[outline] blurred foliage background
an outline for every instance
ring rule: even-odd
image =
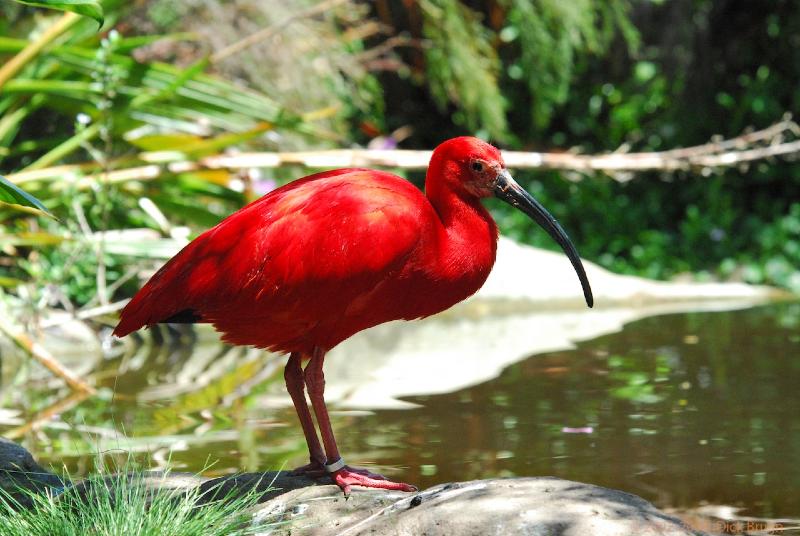
[[[704,143],[716,135],[730,137],[780,121],[800,105],[800,15],[793,1],[717,0],[378,0],[370,3],[351,0],[104,0],[102,29],[92,19],[0,0],[0,107],[0,174],[39,198],[59,220],[38,217],[0,203],[0,292],[35,312],[43,306],[92,307],[131,295],[144,275],[187,239],[273,186],[310,172],[302,168],[210,170],[174,165],[216,154],[256,150],[292,150],[358,146],[430,148],[452,135],[477,134],[509,149],[583,152],[656,151]],[[700,277],[774,284],[800,292],[800,165],[790,158],[703,172],[640,173],[621,183],[607,176],[537,171],[518,172],[516,177],[560,219],[585,257],[619,272],[666,279],[690,272]],[[501,228],[519,240],[545,247],[554,246],[522,216],[493,203]],[[24,60],[10,76],[6,66]],[[421,173],[408,173],[409,178],[421,184]]]

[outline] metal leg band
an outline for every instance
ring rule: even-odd
[[[330,464],[324,465],[325,471],[329,473],[334,473],[339,470],[345,467],[344,459],[340,457],[337,461]]]

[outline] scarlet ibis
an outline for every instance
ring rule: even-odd
[[[434,150],[427,172],[424,194],[407,180],[386,172],[366,169],[340,169],[311,175],[288,184],[247,205],[195,239],[154,274],[123,310],[114,334],[121,337],[144,326],[173,322],[211,322],[227,342],[289,354],[284,376],[308,445],[311,463],[294,471],[314,476],[329,474],[346,495],[352,485],[407,491],[416,488],[345,464],[336,445],[324,399],[325,382],[322,368],[326,352],[355,333],[390,320],[422,318],[444,310],[476,292],[485,281],[495,261],[498,228],[480,200],[494,196],[519,209],[546,230],[563,249],[577,272],[588,307],[593,305],[591,289],[579,256],[564,230],[546,209],[513,180],[498,149],[474,137],[458,137],[444,142]],[[321,445],[306,401],[306,389],[322,439]]]

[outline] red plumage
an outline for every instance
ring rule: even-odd
[[[188,310],[205,322],[211,322],[227,342],[266,348],[274,351],[310,353],[314,347],[329,349],[358,331],[390,320],[419,318],[441,311],[474,293],[486,279],[494,261],[497,229],[481,204],[461,212],[467,233],[454,243],[448,235],[439,215],[422,192],[406,180],[388,173],[362,169],[345,169],[313,175],[281,187],[241,209],[194,240],[159,270],[125,308],[115,334],[120,337]]]

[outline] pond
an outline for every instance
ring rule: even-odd
[[[619,331],[580,342],[570,349],[542,352],[500,367],[500,373],[474,381],[456,380],[452,392],[407,395],[398,403],[379,398],[372,409],[368,397],[350,398],[364,369],[390,372],[371,361],[380,357],[330,355],[333,426],[349,463],[366,466],[424,488],[440,482],[500,476],[551,475],[625,490],[653,501],[657,506],[685,511],[704,504],[740,507],[739,515],[763,518],[800,518],[800,303],[780,303],[737,311],[677,313],[636,320]],[[60,399],[57,384],[7,351],[2,356],[0,434],[15,436],[45,464],[64,467],[76,476],[92,470],[97,452],[119,462],[131,453],[146,465],[213,474],[297,466],[306,462],[305,442],[282,386],[282,358],[251,350],[223,347],[211,331],[166,328],[149,332],[88,365],[101,394],[84,400]],[[451,385],[447,376],[460,377],[458,360],[439,370],[419,370],[413,362],[390,373],[404,375],[424,393],[434,384]],[[479,354],[492,355],[491,344],[480,338],[471,342]]]

